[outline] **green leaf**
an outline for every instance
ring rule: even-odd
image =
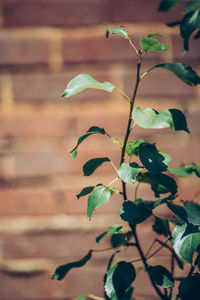
[[[159,197],[161,195],[159,194],[171,193],[173,197],[175,194],[176,196],[178,186],[177,185],[174,179],[167,175],[163,174],[152,174],[148,172],[140,174],[137,175],[136,180],[140,182],[148,183],[152,186],[151,187],[155,194],[155,197]]]
[[[132,231],[129,231],[125,233],[118,233],[112,234],[111,240],[111,244],[113,248],[115,248],[126,245],[127,243],[131,238],[133,236]]]
[[[90,220],[91,218],[91,217],[93,210],[106,203],[110,201],[111,197],[114,192],[111,188],[107,187],[102,187],[95,190],[89,195],[88,200],[87,215]]]
[[[164,36],[157,33],[149,33],[147,37],[152,37],[156,36],[160,37],[164,37]]]
[[[195,226],[200,226],[200,206],[198,203],[192,202],[185,202],[184,205],[184,207],[177,205],[176,205],[169,203],[167,204],[170,210],[181,220],[189,224],[191,224]]]
[[[162,0],[161,2],[158,10],[161,11],[167,11],[173,7],[179,4],[182,0]]]
[[[164,64],[158,64],[153,67],[148,71],[150,71],[156,68],[163,68],[170,71],[175,74],[178,78],[187,84],[191,86],[195,86],[198,84],[200,84],[200,78],[197,74],[191,67],[181,63],[166,63]]]
[[[109,299],[116,300],[122,300],[127,291],[132,283],[135,279],[136,278],[136,274],[134,266],[130,263],[123,261],[121,261],[116,264],[110,269],[107,272],[105,276],[105,292]]]
[[[179,296],[181,299],[182,300],[195,300],[200,299],[200,274],[196,273],[194,275],[184,278],[181,282],[179,286]]]
[[[173,201],[175,198],[175,196],[170,195],[170,196],[159,199],[153,202],[153,204],[152,208],[155,208],[160,205],[164,203],[166,203],[170,201]]]
[[[134,141],[128,141],[126,145],[126,149],[125,150],[129,157],[130,156],[138,156],[139,150],[139,148],[140,144],[147,143],[145,140],[141,139]]]
[[[155,144],[150,144],[148,143],[144,144],[144,143],[139,146],[139,157],[142,163],[146,169],[150,172],[154,174],[157,174],[166,171],[171,162],[171,159],[169,155],[161,152],[157,150]]]
[[[81,296],[77,298],[73,298],[72,300],[87,300],[88,295],[84,296]]]
[[[79,268],[86,264],[91,258],[92,256],[92,250],[90,250],[87,255],[82,258],[81,260],[70,263],[63,265],[59,266],[56,270],[53,276],[52,275],[52,279],[61,280],[62,280],[71,269],[75,268]]]
[[[117,34],[122,37],[126,39],[130,39],[129,35],[128,37],[128,33],[124,28],[124,26],[120,26],[120,27],[110,29],[106,29],[106,38],[108,38],[110,33],[113,34]]]
[[[168,46],[162,43],[161,43],[157,40],[153,38],[149,37],[144,37],[146,38],[142,38],[139,43],[140,43],[140,45],[144,50],[146,52],[154,51],[159,52],[166,51],[168,48]]]
[[[102,83],[96,80],[91,76],[87,74],[79,74],[79,75],[72,79],[68,84],[64,92],[61,97],[61,99],[72,96],[86,89],[91,88],[103,90],[108,92],[112,92],[115,86],[109,82],[106,82]]]
[[[122,163],[118,171],[118,174],[120,178],[123,182],[130,183],[134,183],[135,181],[134,179],[139,172],[144,168],[142,167],[141,167],[136,163],[132,162],[134,163]]]
[[[184,261],[189,263],[192,264],[193,255],[197,248],[200,244],[200,231],[199,233],[197,227],[190,225],[185,224],[183,225],[176,225],[176,226],[173,231],[172,235],[173,239],[172,241],[173,243],[173,247],[178,256]]]
[[[122,226],[114,225],[113,225],[109,227],[107,231],[103,233],[96,238],[96,241],[99,245],[101,241],[109,234],[116,234],[121,232],[122,230]]]
[[[194,163],[191,163],[185,166],[183,165],[178,168],[172,168],[168,169],[168,171],[177,175],[180,176],[186,177],[192,175],[193,173],[198,177],[200,177],[200,166]]]
[[[94,186],[90,186],[83,188],[80,193],[75,196],[78,198],[79,200],[79,198],[91,193],[94,189]]]
[[[169,222],[168,220],[162,218],[156,217],[155,216],[155,221],[152,227],[154,231],[158,234],[166,236],[166,237],[170,235]]]
[[[90,160],[84,164],[83,168],[84,176],[88,176],[92,175],[97,168],[105,162],[109,162],[110,160],[109,158],[105,157],[103,158],[95,158]]]
[[[198,0],[194,0],[191,2],[184,8],[183,13],[189,13],[193,11],[194,10],[196,10],[200,8],[200,1]]]
[[[141,223],[149,217],[151,216],[152,212],[151,208],[149,207],[148,203],[141,201],[136,202],[128,201],[128,200],[124,202],[120,210],[120,215],[123,220],[131,224],[132,225],[139,224]]]
[[[184,40],[184,50],[187,51],[189,50],[189,39],[191,35],[194,31],[200,27],[200,11],[198,10],[194,10],[185,15],[185,16],[182,20],[180,24],[180,29],[181,35]]]
[[[181,220],[184,222],[187,222],[187,214],[184,208],[185,207],[183,207],[179,205],[175,205],[171,203],[167,203],[168,208],[172,211],[175,215],[176,216]]]
[[[164,267],[160,265],[156,266],[152,266],[148,267],[149,275],[150,273],[151,278],[156,284],[165,288],[173,287],[174,285],[174,280],[172,274]]]
[[[105,135],[106,132],[105,131],[103,128],[99,128],[98,126],[94,126],[90,128],[89,127],[88,131],[79,137],[77,144],[70,153],[73,159],[75,159],[77,154],[77,149],[80,144],[83,141],[89,136],[93,134],[99,133],[100,134]]]
[[[160,113],[153,109],[149,108],[147,108],[143,110],[139,107],[136,107],[133,111],[132,116],[134,120],[137,125],[143,128],[151,128],[155,129],[170,128],[173,130],[183,130],[187,132],[189,132],[187,125],[186,119],[184,115],[180,110],[174,109],[164,110],[160,112]]]

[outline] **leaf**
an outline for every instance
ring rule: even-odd
[[[56,270],[53,276],[52,275],[52,279],[61,280],[62,280],[71,269],[76,268],[82,267],[84,265],[91,259],[92,255],[92,250],[90,250],[87,255],[82,258],[81,260],[70,263],[63,265],[59,266]]]
[[[186,177],[192,175],[193,173],[198,177],[200,178],[200,166],[194,163],[191,163],[185,166],[183,165],[178,168],[172,168],[168,169],[168,171],[177,175],[180,176]]]
[[[158,64],[151,68],[149,71],[154,69],[157,68],[163,68],[172,72],[181,80],[187,84],[191,86],[195,86],[198,84],[200,84],[200,78],[197,74],[191,67],[181,63],[167,63],[163,64]]]
[[[132,231],[129,231],[125,233],[116,233],[112,235],[111,240],[111,244],[113,248],[115,248],[126,245],[129,240],[130,240],[133,234],[132,235]]]
[[[189,263],[192,264],[193,255],[197,248],[200,244],[200,233],[196,227],[191,225],[183,224],[185,225],[176,225],[176,226],[173,231],[172,235],[173,239],[172,241],[173,243],[173,247],[178,256],[184,261]]]
[[[187,51],[189,50],[189,39],[191,35],[194,31],[200,27],[200,11],[198,10],[194,10],[185,15],[185,16],[182,20],[180,24],[180,29],[181,35],[184,40],[184,50]]]
[[[173,287],[174,285],[174,280],[172,274],[164,267],[160,265],[156,266],[152,266],[148,267],[148,270],[151,278],[156,284],[165,288]]]
[[[105,157],[103,158],[95,158],[90,160],[84,164],[83,168],[84,176],[88,176],[92,175],[97,168],[105,162],[109,162],[110,160],[109,158]]]
[[[139,43],[140,43],[140,45],[144,50],[146,52],[154,51],[159,52],[166,51],[168,48],[168,46],[162,43],[161,43],[157,40],[153,38],[149,37],[144,37],[146,38],[142,38]]]
[[[174,179],[167,175],[163,174],[152,174],[148,172],[146,172],[141,174],[141,173],[137,175],[136,180],[140,182],[148,183],[152,186],[151,187],[155,194],[155,197],[159,197],[161,195],[159,194],[171,193],[173,197],[175,194],[176,196],[178,186],[177,185]]]
[[[142,163],[147,170],[153,174],[157,174],[162,172],[167,171],[167,169],[171,162],[171,159],[169,155],[161,152],[157,150],[155,144],[144,143],[139,145],[139,157]]]
[[[141,167],[136,163],[132,162],[134,163],[122,163],[118,171],[118,174],[120,178],[123,182],[130,183],[134,183],[135,181],[134,179],[139,172],[144,168],[142,167]]]
[[[120,209],[120,217],[125,221],[131,224],[132,225],[139,224],[141,223],[149,217],[151,216],[152,212],[151,208],[147,205],[149,204],[141,201],[140,201],[137,203],[130,201],[126,200]]]
[[[168,208],[181,220],[185,222],[187,222],[187,214],[184,208],[185,207],[183,207],[179,205],[175,205],[171,203],[167,203]]]
[[[120,26],[120,27],[110,29],[106,29],[106,38],[108,38],[110,33],[113,34],[117,34],[122,37],[126,39],[130,39],[129,35],[128,37],[128,33],[124,28],[124,26]]]
[[[111,188],[107,187],[100,187],[102,188],[98,188],[91,193],[88,198],[88,202],[87,213],[88,218],[91,219],[91,217],[93,210],[106,203],[110,201],[111,197],[114,192]]]
[[[94,189],[94,186],[90,186],[83,188],[80,193],[76,195],[77,199],[79,199],[79,198],[91,193]]]
[[[113,300],[122,300],[127,291],[134,280],[135,280],[136,276],[136,272],[134,266],[130,263],[123,261],[121,261],[116,264],[110,269],[107,272],[105,276],[105,292],[108,297]]]
[[[194,10],[196,10],[200,8],[200,1],[198,0],[194,0],[192,1],[184,8],[183,13],[189,13],[193,11]]]
[[[182,0],[162,0],[158,9],[160,11],[167,11],[173,7],[179,4]]]
[[[170,196],[159,199],[153,202],[153,207],[151,208],[155,208],[160,205],[167,202],[172,201],[175,199],[175,196],[170,195]]]
[[[103,90],[108,92],[112,92],[115,86],[109,82],[106,82],[102,83],[96,80],[91,76],[88,74],[79,74],[79,75],[72,79],[68,84],[64,92],[61,97],[61,99],[72,96],[86,89],[91,88]]]
[[[89,127],[88,131],[79,137],[77,144],[70,153],[73,159],[75,159],[77,154],[77,149],[80,144],[84,140],[89,136],[93,134],[99,133],[100,134],[105,135],[106,132],[105,131],[103,128],[99,128],[98,126],[94,126],[90,128]]]
[[[99,245],[101,241],[109,234],[116,234],[121,232],[122,230],[122,226],[114,225],[113,225],[109,227],[107,231],[103,233],[96,238],[96,241]]]
[[[200,206],[198,203],[192,202],[185,202],[184,205],[184,207],[177,205],[176,205],[169,203],[167,204],[170,210],[178,217],[185,222],[189,224],[191,224],[195,226],[200,226]]]
[[[199,289],[200,283],[200,275],[197,273],[194,274],[194,275],[184,278],[181,282],[179,286],[179,296],[181,299],[182,300],[195,300],[200,299],[200,287]]]
[[[187,132],[189,132],[187,125],[186,119],[184,115],[180,110],[174,109],[164,110],[160,112],[160,113],[153,109],[149,108],[147,108],[143,110],[139,107],[136,107],[133,111],[132,116],[134,120],[137,125],[143,128],[153,128],[155,129],[170,128],[173,130],[183,130]]]
[[[125,150],[129,157],[130,156],[138,156],[139,150],[139,148],[140,144],[147,143],[145,140],[141,139],[134,141],[128,141],[126,145],[126,149]]]
[[[162,218],[156,217],[155,216],[155,220],[154,223],[152,227],[154,231],[158,234],[163,235],[167,237],[170,235],[169,222],[168,220]]]
[[[160,37],[164,37],[164,36],[157,33],[149,33],[147,37],[152,37],[156,36]]]

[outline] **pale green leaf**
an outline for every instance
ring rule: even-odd
[[[124,28],[124,26],[122,26],[120,27],[108,29],[106,29],[106,37],[108,38],[110,33],[113,34],[117,34],[122,37],[126,39],[130,39],[128,35],[128,33]]]
[[[161,43],[157,40],[153,38],[149,37],[145,37],[140,40],[140,45],[144,50],[146,52],[154,51],[159,52],[166,51],[168,48],[168,46],[162,43]]]
[[[127,183],[133,183],[136,181],[134,180],[136,176],[143,168],[144,167],[140,167],[137,163],[122,163],[118,171],[118,174],[121,180]]]

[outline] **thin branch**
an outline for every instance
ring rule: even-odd
[[[128,102],[131,102],[131,98],[127,95],[119,88],[115,86],[116,89],[125,97],[130,101]]]
[[[145,259],[149,259],[159,252],[164,246],[164,244],[166,244],[170,239],[169,237],[164,243],[163,245],[162,245],[149,256]],[[156,241],[158,241],[157,239]]]
[[[130,38],[129,37],[129,42],[131,46],[132,46],[138,56],[138,51],[132,42]]]
[[[113,180],[107,185],[105,186],[108,187],[109,187],[114,183],[119,180],[119,177],[118,177]]]
[[[112,161],[110,161],[111,166],[113,167],[117,174],[118,176],[118,170]]]
[[[135,201],[137,198],[137,193],[140,183],[139,181],[135,189]]]
[[[145,72],[140,76],[140,80],[149,73],[148,72],[147,70],[146,72]]]

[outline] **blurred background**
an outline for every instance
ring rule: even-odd
[[[120,224],[119,213],[121,199],[116,197],[95,212],[90,222],[86,218],[87,197],[77,200],[76,196],[83,187],[99,183],[109,184],[116,176],[109,164],[102,166],[89,178],[83,177],[82,165],[90,158],[108,156],[119,167],[120,148],[106,137],[94,135],[80,145],[77,158],[73,161],[69,153],[75,145],[79,136],[93,126],[103,127],[109,134],[121,140],[126,126],[129,107],[126,99],[117,92],[109,93],[93,90],[87,90],[73,97],[60,101],[60,97],[69,81],[75,76],[81,73],[88,73],[98,80],[111,82],[131,96],[135,77],[136,57],[127,40],[113,35],[108,39],[104,38],[106,28],[125,25],[136,47],[140,39],[153,31],[165,36],[163,42],[169,45],[168,52],[148,54],[143,63],[143,71],[158,63],[165,62],[182,62],[191,65],[199,74],[199,40],[191,40],[190,52],[182,57],[183,44],[177,27],[169,28],[164,24],[180,18],[180,9],[176,8],[167,13],[158,12],[159,0],[0,0],[0,200],[0,300],[53,300],[70,299],[90,292],[103,297],[103,276],[106,270],[108,258],[114,251],[95,253],[93,259],[83,268],[71,271],[63,281],[50,280],[57,266],[82,258],[91,249],[103,249],[109,247],[109,238],[99,247],[94,239],[112,224]],[[143,108],[150,107],[160,110],[171,108],[179,108],[186,114],[191,135],[181,132],[147,130],[135,127],[131,140],[142,138],[150,142],[156,142],[159,150],[170,154],[173,160],[172,166],[177,167],[182,163],[199,162],[199,147],[200,87],[189,87],[169,72],[161,69],[153,71],[143,79],[139,88],[136,104]],[[199,198],[198,180],[192,177],[179,180],[179,199],[190,200]],[[149,282],[137,263],[138,276],[135,285],[135,295],[142,299],[156,299]],[[144,244],[144,251],[148,249],[154,236],[151,232],[152,219],[148,219],[138,231]],[[149,187],[140,185],[137,196],[145,199],[153,199],[153,195]],[[117,259],[128,258],[135,259],[139,256],[135,250],[129,249],[119,254]],[[161,251],[156,261],[167,265],[166,251]],[[168,211],[161,209],[158,214],[164,216],[168,216]],[[129,198],[134,192],[134,188],[130,187]]]

